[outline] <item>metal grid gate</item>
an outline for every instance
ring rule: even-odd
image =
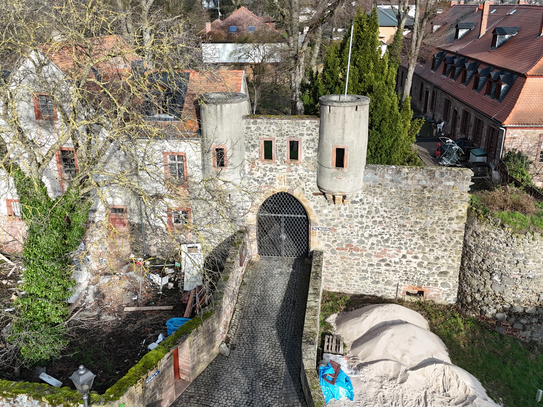
[[[280,257],[298,257],[307,255],[309,239],[309,223],[307,214],[303,206],[298,200],[288,193],[280,192],[269,197],[260,207],[257,218],[257,230],[258,252],[261,256]]]

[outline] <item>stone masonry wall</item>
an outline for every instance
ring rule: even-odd
[[[319,119],[314,117],[290,118],[246,117],[246,164],[249,176],[246,181],[249,187],[257,191],[258,198],[252,203],[247,220],[253,248],[256,253],[256,220],[259,207],[265,199],[277,192],[289,192],[304,205],[310,221],[309,250],[319,249],[324,251],[323,283],[326,290],[394,297],[404,295],[407,290],[422,291],[427,299],[453,303],[456,299],[465,220],[469,198],[468,192],[472,172],[466,169],[434,167],[428,168],[366,165],[363,190],[353,195],[350,204],[336,205],[328,202],[317,187],[316,168]],[[287,160],[287,143],[289,139],[301,140],[301,161],[294,163]],[[275,159],[272,163],[261,159],[261,142],[264,138],[275,140]]]
[[[507,332],[528,340],[535,340],[543,344],[543,271],[541,267],[543,260],[543,236],[539,234],[516,234],[500,224],[500,220],[481,215],[470,209],[468,215],[464,240],[464,249],[460,277],[459,304],[470,313],[493,319],[496,331],[502,333]]]

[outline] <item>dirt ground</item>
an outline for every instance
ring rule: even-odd
[[[91,301],[84,295],[72,312],[68,325],[70,336],[70,344],[63,352],[61,357],[51,362],[46,368],[46,373],[61,381],[63,385],[73,387],[69,377],[81,363],[97,375],[92,390],[102,393],[110,387],[148,352],[147,346],[157,340],[160,333],[167,335],[166,320],[175,317],[183,317],[186,305],[182,300],[182,296],[177,281],[172,282],[173,288],[163,287],[160,294],[159,288],[148,279],[142,279],[142,300],[139,305],[136,296],[139,292],[139,277],[133,270],[125,268],[125,272],[111,273],[107,275],[93,275],[89,284],[93,284]],[[12,268],[4,264],[0,266],[0,330],[4,329],[9,322],[9,311],[18,292],[17,286],[21,279],[19,271],[15,270],[8,276]],[[38,381],[35,370],[15,367],[13,363],[6,365],[8,345],[0,335],[0,379],[15,380]],[[173,310],[124,312],[125,306],[164,306],[173,305]],[[177,273],[169,276],[171,281],[181,277]]]

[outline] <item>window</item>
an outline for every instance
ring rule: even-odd
[[[60,155],[61,165],[63,173],[65,177],[63,178],[71,179],[75,177],[77,173],[77,170],[75,160],[75,150],[71,149],[64,149],[59,151]]]
[[[470,115],[469,111],[465,110],[464,110],[462,114],[462,119],[460,129],[461,134],[466,135],[467,135],[469,131],[470,119]]]
[[[436,103],[436,92],[434,89],[432,92],[432,96],[431,109],[433,113],[435,113]]]
[[[78,172],[78,167],[77,158],[75,154],[75,150],[72,148],[61,148],[56,154],[57,167],[58,175],[62,191],[63,193],[68,186],[68,182],[76,176]]]
[[[229,29],[230,32],[237,32],[237,26],[230,26]]]
[[[422,101],[423,93],[423,87],[422,83],[421,83],[419,91],[419,95],[418,100],[421,101]]]
[[[19,220],[23,219],[22,218],[21,206],[18,200],[10,199],[6,199],[7,211],[7,213],[10,219]]]
[[[451,106],[451,100],[446,98],[444,101],[443,118],[444,121],[448,121],[449,119],[450,112]]]
[[[113,205],[109,207],[109,214],[108,218],[111,228],[119,232],[124,232],[128,230],[128,225],[127,210],[126,206]]]
[[[485,91],[485,96],[487,95],[491,95],[492,91],[493,82],[491,77],[489,74],[487,81]]]
[[[191,210],[187,208],[173,208],[175,209],[167,208],[168,222],[168,228],[170,231],[183,229],[190,225],[191,221]]]
[[[465,69],[463,69],[461,75],[461,83],[465,85],[467,84],[465,84],[467,77],[467,70]]]
[[[342,169],[346,169],[347,167],[347,147],[341,146],[334,146],[333,148],[332,163],[332,167],[335,168]]]
[[[290,139],[289,141],[288,139],[287,161],[290,162],[299,162],[301,161],[300,150],[300,146],[301,142],[300,140]]]
[[[445,77],[447,70],[448,65],[446,61],[446,59],[443,64],[442,76],[443,74]]]
[[[255,32],[256,28],[255,26],[248,26],[248,32]]]
[[[274,162],[275,160],[275,140],[273,139],[262,139],[261,142],[261,161],[270,161]]]
[[[36,120],[49,120],[51,121],[56,119],[56,110],[51,97],[47,95],[38,95],[34,97],[34,104],[35,116]]]
[[[479,118],[475,118],[474,128],[473,141],[478,146],[480,142],[482,137],[483,131],[483,121]]]
[[[474,77],[473,89],[476,90],[478,90],[480,82],[480,76],[477,72]]]
[[[543,164],[543,134],[541,134],[540,137],[540,151],[538,159],[538,164]]]
[[[227,163],[226,146],[222,145],[223,146],[213,146],[213,167],[216,169],[222,168],[226,168],[227,167]]]
[[[164,160],[166,177],[171,181],[181,184],[185,183],[187,180],[187,174],[186,153],[164,152]]]
[[[501,90],[502,92],[503,85],[500,79],[498,79],[495,84],[495,88],[493,98],[499,100],[501,95]]]
[[[489,126],[487,129],[486,142],[486,149],[487,153],[490,158],[491,159],[495,158],[496,149],[498,134],[498,130],[494,127]]]

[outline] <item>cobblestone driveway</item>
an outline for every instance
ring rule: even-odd
[[[249,267],[244,278],[230,331],[231,343],[231,352],[229,357],[219,355],[194,381],[176,401],[172,406],[207,406],[211,407],[226,406],[252,406],[256,407],[273,406],[306,406],[303,396],[299,377],[301,368],[301,341],[310,270],[310,266],[305,264],[303,259],[262,258],[259,262]]]

